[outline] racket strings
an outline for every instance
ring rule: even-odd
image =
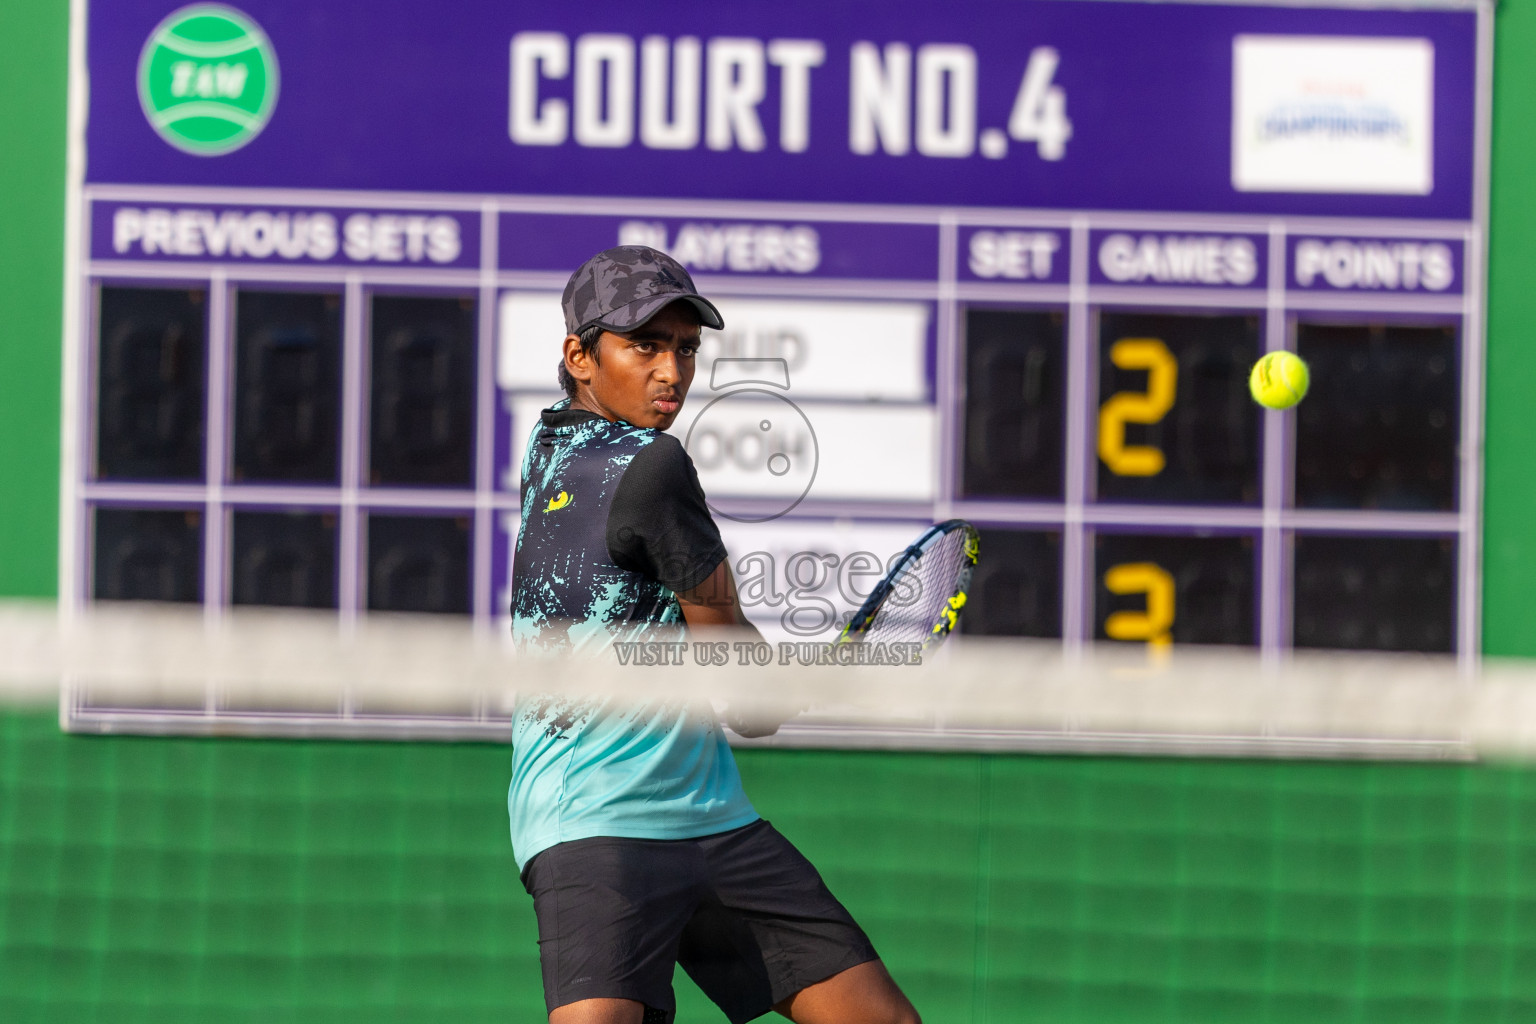
[[[965,549],[967,532],[957,528],[936,537],[913,558],[904,564],[893,578],[891,591],[863,636],[864,642],[899,643],[925,643],[933,638],[935,626],[947,610],[968,560]]]

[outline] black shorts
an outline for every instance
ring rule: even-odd
[[[600,837],[562,843],[537,854],[523,872],[523,883],[534,899],[538,922],[541,964],[548,1010],[586,998],[628,998],[651,1008],[645,1019],[672,1022],[676,1009],[671,979],[677,962],[735,1024],[751,1020],[804,988],[878,956],[864,933],[830,892],[811,863],[764,819],[728,832],[684,841]]]

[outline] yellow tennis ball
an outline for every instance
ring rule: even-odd
[[[1250,374],[1249,385],[1252,396],[1260,405],[1272,409],[1285,409],[1293,407],[1305,397],[1310,383],[1310,374],[1307,364],[1295,354],[1285,351],[1274,351],[1263,356],[1254,366]]]

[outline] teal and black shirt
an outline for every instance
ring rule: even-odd
[[[521,522],[513,565],[512,629],[519,650],[603,654],[615,642],[674,637],[684,624],[676,593],[702,584],[726,556],[690,459],[677,439],[659,431],[611,421],[561,403],[543,413],[528,442],[523,466]],[[637,705],[536,693],[536,687],[521,687],[514,719],[514,751],[509,803],[512,842],[520,870],[539,852],[558,843],[597,836],[681,840],[747,825],[758,817],[743,791],[733,758],[711,706],[659,701]]]

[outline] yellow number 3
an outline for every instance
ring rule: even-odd
[[[1146,595],[1146,611],[1120,611],[1110,614],[1105,621],[1105,635],[1114,640],[1146,641],[1154,648],[1164,647],[1171,643],[1170,630],[1175,618],[1175,583],[1171,574],[1154,562],[1120,564],[1112,567],[1104,575],[1105,586],[1113,594],[1121,595],[1142,593]]]
[[[1116,367],[1126,370],[1147,370],[1147,392],[1118,392],[1102,405],[1100,413],[1098,447],[1100,457],[1113,472],[1122,476],[1155,476],[1165,467],[1165,454],[1155,446],[1125,445],[1125,427],[1126,423],[1149,424],[1161,421],[1175,401],[1178,361],[1161,340],[1152,338],[1126,338],[1114,342],[1108,357]]]

